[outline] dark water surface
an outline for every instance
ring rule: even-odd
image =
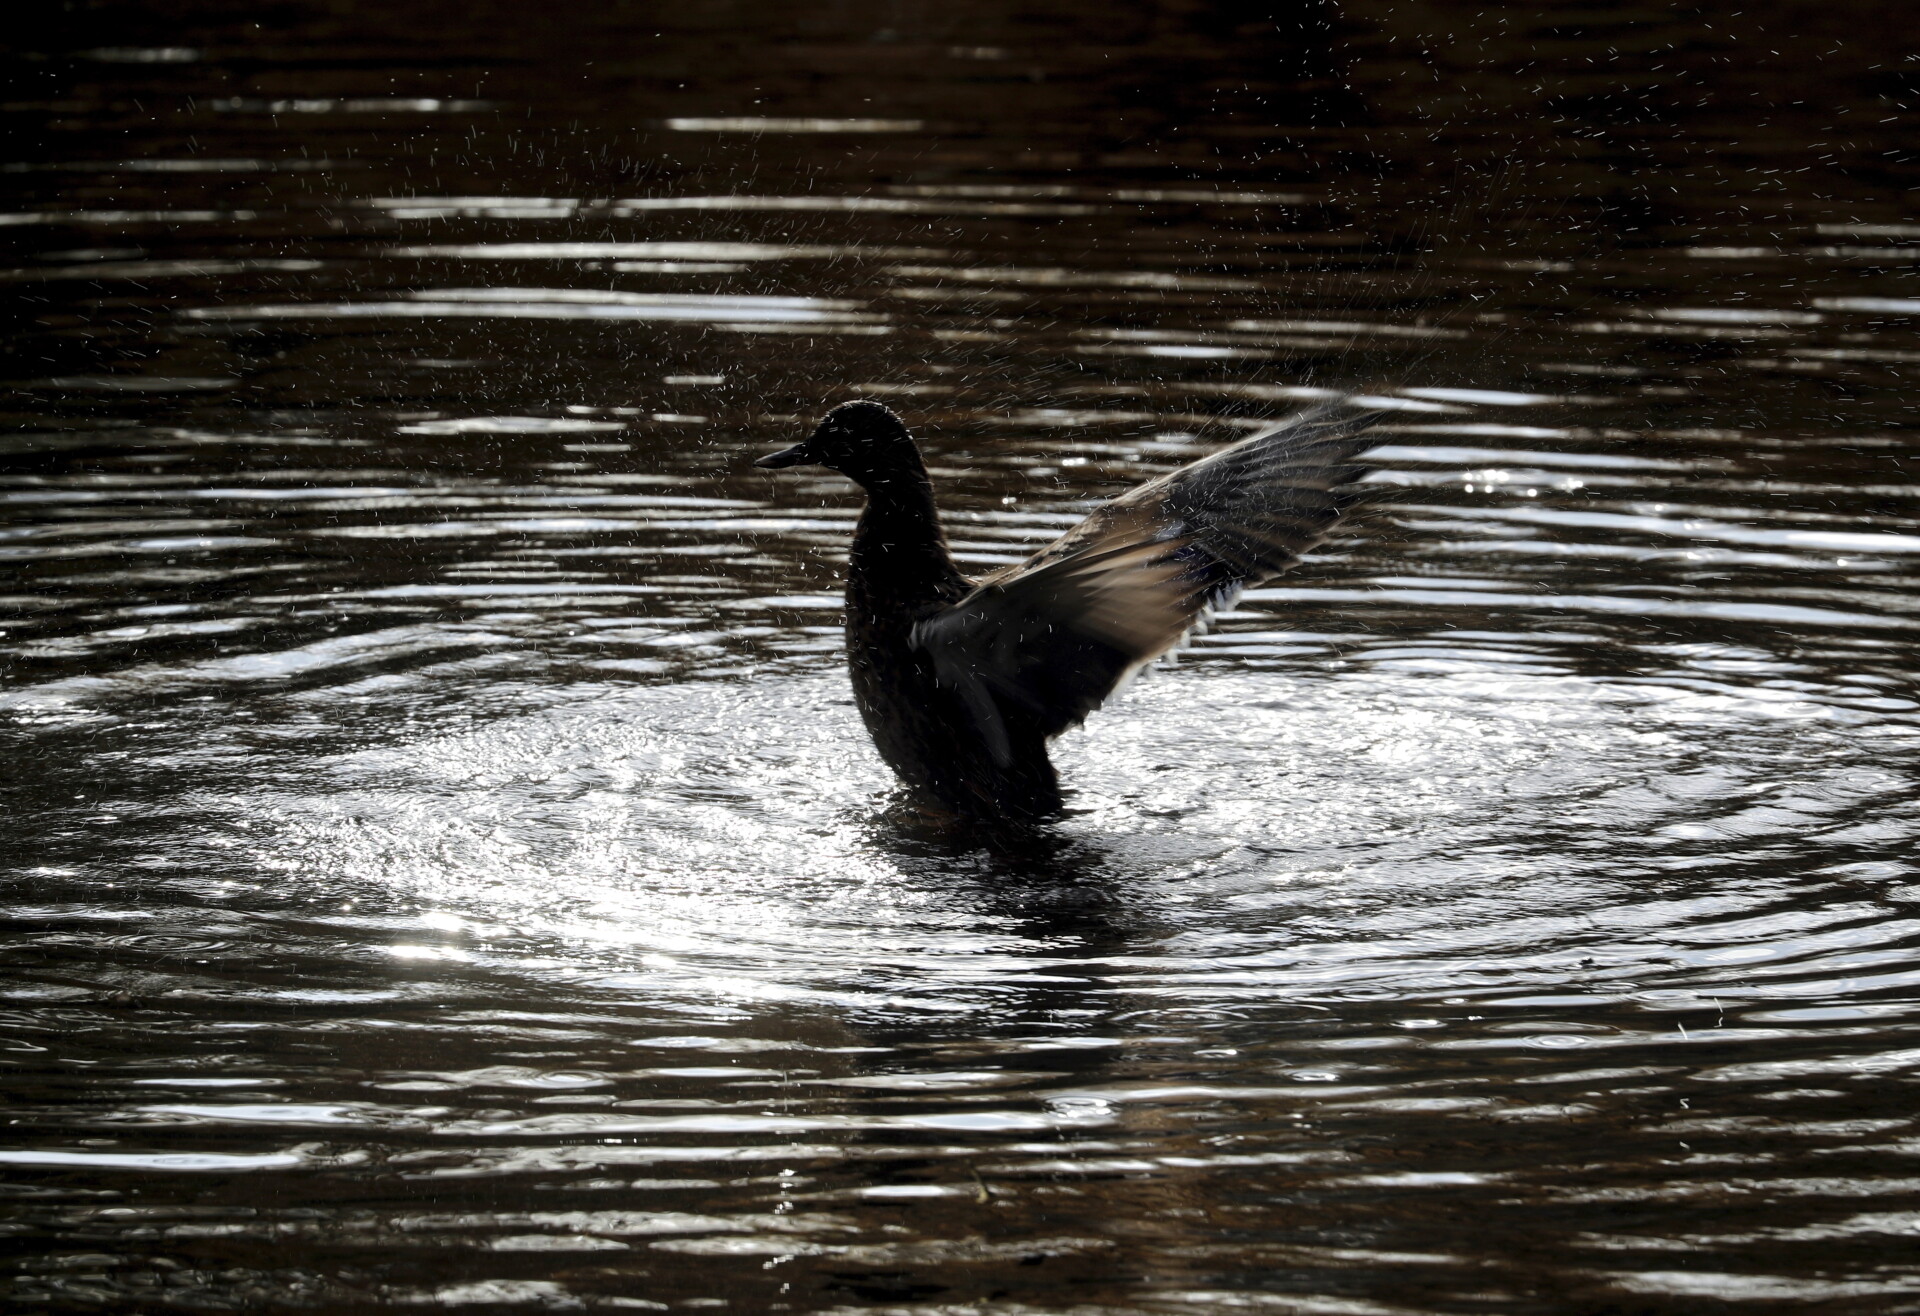
[[[0,1197],[9,1309],[1163,1313],[1920,1311],[1920,701],[1920,446],[1907,382],[1920,360],[1920,72],[1902,4],[1514,7],[1373,1],[1280,12],[1194,4],[606,4],[80,4],[16,35],[5,61],[6,433],[0,440],[0,737],[4,737]],[[1047,842],[1000,854],[928,830],[895,804],[845,695],[836,589],[854,502],[841,482],[744,466],[855,392],[891,401],[924,435],[967,564],[1013,561],[1116,491],[1318,398],[1384,397],[1379,512],[1061,743],[1075,811]]]

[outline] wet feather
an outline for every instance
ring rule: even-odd
[[[877,403],[855,402],[834,409],[804,443],[761,459],[761,466],[822,465],[847,475],[867,490],[868,504],[856,528],[848,572],[847,646],[856,702],[882,756],[906,784],[955,811],[978,817],[1031,820],[1057,811],[1061,798],[1046,743],[1096,710],[1138,670],[1180,643],[1241,593],[1288,568],[1329,533],[1352,502],[1364,468],[1354,462],[1376,417],[1334,407],[1304,414],[1123,494],[1025,561],[973,582],[952,565],[919,449],[897,417]]]
[[[1353,461],[1375,416],[1318,411],[1302,415],[1120,496],[1026,561],[988,576],[962,601],[917,625],[912,642],[929,654],[942,683],[960,692],[991,740],[1003,707],[1013,704],[1035,715],[1049,738],[1081,722],[1142,667],[1172,648],[1243,593],[1285,570],[1328,534],[1355,498],[1354,484],[1367,472]]]

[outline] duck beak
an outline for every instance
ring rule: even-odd
[[[756,467],[766,469],[775,469],[814,463],[814,458],[804,442],[781,451],[761,457],[753,463]]]

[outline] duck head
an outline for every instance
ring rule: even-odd
[[[757,459],[755,466],[771,469],[805,465],[821,466],[844,475],[870,489],[892,477],[909,476],[925,480],[924,468],[916,445],[903,423],[887,407],[872,401],[852,401],[833,408],[804,442]]]

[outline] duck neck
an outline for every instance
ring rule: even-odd
[[[936,507],[931,481],[918,461],[911,467],[860,479],[869,499],[856,528],[850,554],[849,583],[857,592],[903,602],[944,598],[965,581],[952,563]]]

